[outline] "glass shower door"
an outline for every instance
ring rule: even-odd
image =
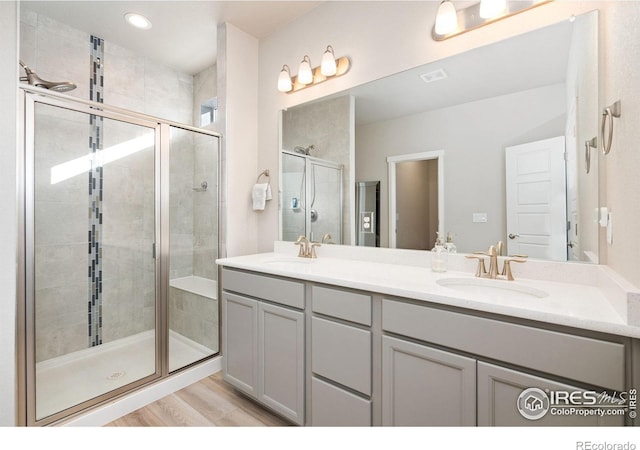
[[[218,137],[187,129],[170,126],[169,203],[169,280],[168,303],[169,328],[168,345],[169,372],[172,372],[214,354],[219,351],[219,339],[217,287],[217,267],[215,263],[218,253]]]
[[[325,238],[334,243],[342,244],[342,168],[328,163],[311,160],[308,162],[310,174],[310,199],[309,204],[310,240],[320,242]]]
[[[63,410],[68,414],[106,395],[160,375],[157,362],[158,348],[156,328],[156,279],[157,271],[154,246],[156,241],[156,136],[159,129],[156,124],[102,113],[92,114],[88,108],[71,109],[53,100],[31,102],[33,122],[28,120],[26,133],[28,137],[25,175],[27,236],[26,243],[27,275],[26,287],[28,320],[27,325],[27,368],[28,386],[35,386],[35,395],[29,395],[28,416],[44,423],[56,419]]]
[[[282,153],[282,220],[283,240],[288,241],[295,241],[301,235],[306,235],[306,177],[305,173],[306,169],[306,160],[303,156],[299,156],[286,153]]]

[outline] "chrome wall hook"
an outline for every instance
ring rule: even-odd
[[[619,100],[611,105],[603,109],[601,126],[602,146],[601,148],[604,155],[608,155],[611,149],[612,142],[613,136],[613,118],[619,118],[621,115],[621,104]],[[609,125],[608,134],[605,138],[606,125],[608,121]]]

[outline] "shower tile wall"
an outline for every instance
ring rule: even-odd
[[[343,172],[343,195],[347,196],[352,189],[352,182],[349,178],[350,154],[350,131],[351,103],[348,95],[334,99],[318,102],[288,109],[283,115],[283,149],[293,151],[296,146],[307,147],[314,144],[315,150],[310,151],[312,156],[344,165]],[[350,243],[350,222],[349,201],[343,201],[343,243]]]
[[[208,191],[194,194],[194,237],[196,246],[193,261],[194,275],[213,280],[217,280],[217,267],[214,262],[218,254],[218,229],[217,225],[218,201],[217,194],[219,187],[217,164],[218,164],[217,149],[211,149],[211,138],[199,135],[194,138],[195,158],[193,177],[194,187],[199,186],[202,181],[206,181],[208,185]],[[193,84],[194,100],[193,120],[195,124],[199,124],[200,112],[200,105],[216,96],[217,90],[217,75],[216,66],[212,66],[195,75]],[[204,128],[217,131],[217,123],[213,122]]]
[[[41,234],[43,245],[36,247],[36,256],[49,271],[37,275],[41,282],[37,289],[38,326],[37,361],[43,360],[85,348],[87,344],[86,225],[87,191],[69,186],[64,205],[46,202],[46,197],[40,196],[41,223],[36,224],[36,232]],[[138,111],[183,123],[191,123],[193,115],[193,77],[162,66],[107,41],[105,45],[105,70],[104,103]],[[153,288],[155,277],[153,262],[142,263],[138,254],[151,248],[152,241],[132,244],[131,237],[113,227],[113,232],[104,246],[104,283],[113,283],[111,297],[104,297],[103,321],[110,323],[104,328],[103,343],[155,327]],[[44,79],[73,81],[79,87],[67,94],[85,99],[89,99],[89,35],[23,8],[21,15],[21,59]],[[141,227],[146,231],[154,227],[154,210],[139,207],[154,193],[153,179],[142,175],[143,162],[134,156],[112,163],[111,178],[105,173],[105,191],[117,189],[118,202],[110,202],[105,198],[105,213]],[[84,149],[70,149],[68,143],[62,148],[51,150],[53,159],[57,150],[70,158],[86,155],[89,129],[87,121],[83,120],[85,127],[60,128],[56,119],[57,130],[51,130],[60,136],[61,143],[71,142],[70,133],[83,135],[72,141],[82,143]],[[192,254],[174,267],[179,273],[192,274],[194,258]],[[118,131],[105,127],[105,147],[118,140]],[[183,165],[185,183],[189,178],[189,190],[193,179],[193,163]],[[84,222],[72,220],[76,216],[68,213],[75,208],[83,209]],[[193,209],[189,209],[186,227],[193,231]],[[57,242],[45,239],[47,235],[56,236]],[[37,182],[46,182],[47,174],[43,174]],[[84,227],[84,237],[74,235]],[[109,261],[117,260],[119,264],[110,266]],[[38,126],[48,126],[43,118]],[[78,118],[68,115],[70,123]],[[217,204],[210,207],[215,212]]]

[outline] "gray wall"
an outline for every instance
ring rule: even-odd
[[[438,164],[436,159],[431,160],[403,162],[396,164],[396,203],[397,225],[396,247],[406,249],[429,250],[434,247],[438,225]]]
[[[506,232],[505,201],[504,147],[564,134],[566,107],[564,85],[553,85],[545,87],[422,113],[388,121],[356,127],[356,181],[381,180],[381,247],[388,247],[388,169],[385,157],[439,150],[444,150],[445,218],[445,233],[450,232],[459,252],[470,252],[484,250],[491,244],[504,239]],[[488,223],[471,223],[473,212],[483,212],[488,214]]]

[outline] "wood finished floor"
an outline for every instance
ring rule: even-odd
[[[261,426],[290,426],[288,423],[239,393],[227,383],[222,380],[221,371],[198,382],[154,402],[106,425],[112,427],[204,427],[223,426],[238,427]]]

